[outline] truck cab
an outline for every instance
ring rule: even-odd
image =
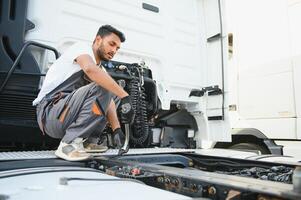
[[[218,147],[225,147],[235,149],[259,151],[264,154],[274,154],[298,157],[301,158],[300,149],[300,89],[301,83],[298,77],[300,73],[300,50],[301,42],[298,36],[301,31],[298,24],[300,17],[300,13],[301,5],[300,1],[290,1],[283,0],[279,1],[243,1],[245,2],[235,1],[227,2],[226,8],[227,12],[230,47],[229,60],[229,102],[232,133],[232,143],[219,143]],[[256,16],[252,11],[256,9]]]
[[[34,0],[30,0],[15,4],[8,1],[2,2],[4,11],[1,24],[2,28],[1,58],[4,62],[1,66],[1,128],[5,129],[2,139],[4,144],[22,147],[42,141],[45,148],[52,139],[42,135],[37,128],[35,113],[35,108],[30,104],[37,94],[47,71],[60,54],[77,41],[85,42],[91,44],[95,34],[100,25],[108,23],[121,29],[127,35],[127,41],[123,44],[114,61],[103,64],[116,81],[123,81],[129,93],[131,89],[143,91],[134,101],[142,104],[143,111],[136,111],[145,115],[136,121],[143,121],[143,123],[134,123],[132,130],[143,129],[142,133],[135,133],[139,144],[133,146],[169,146],[185,148],[202,148],[206,142],[221,141],[230,141],[229,121],[227,105],[227,50],[225,27],[223,19],[223,3],[218,1],[182,1],[171,5],[167,2],[156,1],[152,2],[129,1],[122,2],[116,1],[108,2],[62,1],[47,1],[47,4]],[[130,72],[130,76],[126,70],[122,71],[120,66],[126,66]],[[133,88],[133,84],[139,84],[139,88]],[[135,77],[136,83],[132,81],[131,75]]]

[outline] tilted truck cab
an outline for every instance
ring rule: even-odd
[[[1,65],[1,127],[7,129],[0,140],[4,143],[16,142],[25,144],[42,141],[47,144],[48,138],[42,136],[31,128],[37,127],[34,109],[30,104],[37,94],[45,74],[58,55],[56,51],[62,53],[71,45],[77,41],[83,41],[91,44],[95,33],[100,25],[109,23],[121,29],[126,35],[126,41],[116,56],[113,62],[103,64],[116,81],[123,82],[125,88],[132,96],[133,101],[139,105],[138,117],[132,129],[137,131],[132,138],[137,138],[140,147],[152,145],[159,146],[170,146],[186,148],[201,147],[205,141],[230,141],[230,136],[227,106],[226,63],[226,38],[222,6],[219,1],[182,1],[175,4],[164,2],[142,3],[138,1],[124,2],[118,2],[52,1],[42,2],[34,1],[10,3],[6,1],[2,2],[5,12],[2,12],[1,31],[2,38],[1,49],[1,57],[3,61]],[[21,53],[21,49],[29,42],[36,42],[44,46],[30,45]],[[15,60],[19,55],[21,60]]]

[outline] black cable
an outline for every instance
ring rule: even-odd
[[[68,185],[68,182],[71,181],[96,181],[113,182],[111,181],[116,182],[114,181],[119,182],[125,182],[123,181],[133,182],[145,185],[145,183],[141,181],[134,179],[125,178],[113,179],[97,178],[78,178],[70,177],[72,178],[65,177],[61,177],[59,180],[60,185]]]
[[[142,81],[141,80],[141,75],[138,69],[136,69],[138,73],[138,77],[134,77],[131,81],[129,85],[130,95],[132,103],[133,109],[135,113],[134,125],[132,127],[132,131],[130,135],[130,141],[136,146],[143,146],[143,144],[147,139],[149,136],[149,127],[147,117],[147,111],[146,96],[144,87],[141,86]]]
[[[78,169],[79,168],[71,169],[73,168],[63,169],[53,169],[52,167],[45,169],[42,166],[41,169],[42,170],[44,171],[18,171],[14,173],[10,173],[8,170],[9,173],[7,174],[2,174],[1,173],[0,178],[4,178],[20,176],[29,175],[37,174],[48,173],[65,172],[75,171],[76,172],[82,172],[82,171],[86,172],[91,172],[104,173],[97,170],[96,170],[88,168]],[[33,168],[32,170],[38,169],[41,167],[35,167],[37,168]],[[31,170],[31,169],[32,168],[28,169]]]

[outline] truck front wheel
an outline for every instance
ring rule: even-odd
[[[239,143],[232,145],[227,148],[230,149],[239,150],[255,152],[261,154],[270,154],[270,151],[265,147],[257,144],[251,143]]]

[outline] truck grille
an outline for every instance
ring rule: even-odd
[[[36,121],[35,107],[33,105],[32,107],[32,102],[35,98],[35,96],[31,95],[21,94],[23,95],[9,94],[0,94],[0,119],[3,120],[23,120]]]

